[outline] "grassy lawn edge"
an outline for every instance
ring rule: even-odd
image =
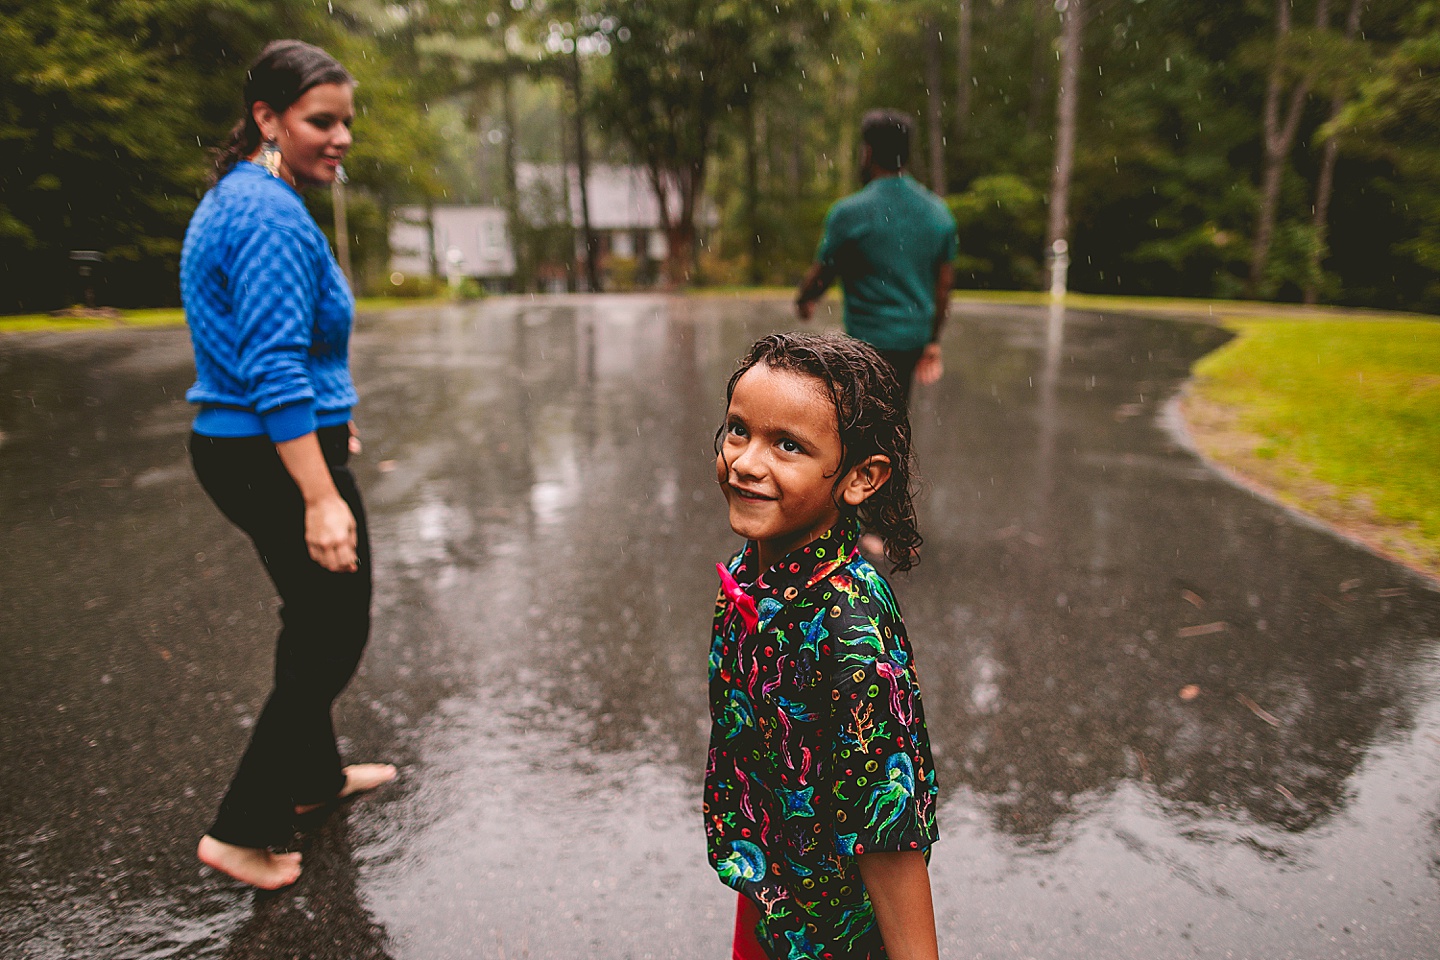
[[[1198,362],[1177,401],[1177,412],[1194,450],[1231,481],[1318,522],[1371,551],[1415,571],[1435,589],[1440,587],[1440,448],[1434,441],[1440,430],[1440,323],[1396,315],[1298,322],[1293,316],[1271,314],[1224,321],[1237,337]]]

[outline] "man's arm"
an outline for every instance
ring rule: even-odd
[[[935,288],[935,312],[932,324],[931,341],[926,346],[916,367],[915,376],[920,384],[929,385],[939,380],[943,373],[943,362],[939,340],[948,315],[950,292],[953,280],[953,268],[949,262],[944,262],[937,266]]]
[[[819,299],[834,280],[834,274],[817,260],[811,266],[802,280],[796,295],[796,308],[799,319],[808,321],[813,315],[814,303]]]
[[[928,868],[922,851],[865,853],[858,857],[859,870],[872,903],[887,955],[894,960],[938,960],[938,946]]]

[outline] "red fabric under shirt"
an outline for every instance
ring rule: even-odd
[[[754,933],[755,926],[762,919],[758,909],[749,899],[742,894],[738,898],[735,931],[732,952],[733,960],[769,960],[769,956],[760,945]]]

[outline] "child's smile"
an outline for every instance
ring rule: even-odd
[[[767,568],[790,551],[821,535],[840,518],[834,489],[842,452],[833,404],[820,382],[812,376],[759,364],[744,373],[734,387],[715,469],[729,506],[729,520],[734,533],[758,543],[762,568]]]

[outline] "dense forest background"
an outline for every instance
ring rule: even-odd
[[[1038,289],[1057,196],[1072,254],[1070,288],[1089,292],[1298,300],[1436,311],[1440,296],[1440,2],[1414,0],[548,0],[0,0],[0,312],[52,309],[78,298],[72,249],[101,251],[101,302],[122,306],[175,303],[179,248],[188,216],[209,182],[210,156],[238,115],[244,67],[267,40],[290,35],[322,44],[360,79],[349,201],[350,246],[361,290],[385,286],[389,212],[398,205],[480,201],[517,209],[516,166],[524,162],[636,163],[670,188],[671,283],[794,283],[813,251],[827,204],[856,187],[858,117],[872,105],[898,106],[918,118],[912,173],[946,195],[961,227],[957,287]],[[558,231],[516,227],[522,272],[546,251],[576,249],[573,226]],[[320,223],[330,224],[329,194],[310,197]],[[696,229],[699,210],[718,211],[718,229]],[[1073,164],[1056,156],[1073,135]]]

